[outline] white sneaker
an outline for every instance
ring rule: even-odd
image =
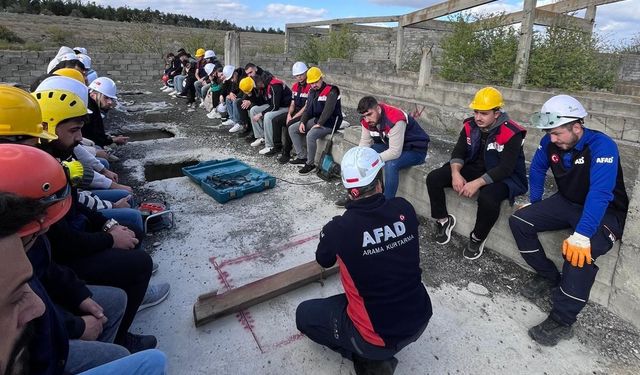
[[[220,119],[221,117],[221,116],[217,111],[213,110],[211,112],[207,114],[207,117],[211,119]]]
[[[259,151],[260,152],[258,153],[263,155],[271,151],[273,149],[270,147],[265,147]]]
[[[235,124],[235,122],[231,119],[229,119],[225,121],[220,124],[224,126],[229,126]]]
[[[243,128],[243,126],[238,123],[234,123],[236,124],[228,131],[231,133],[235,133],[241,131]]]
[[[164,85],[159,88],[160,91],[164,91],[168,86],[164,86]]]
[[[198,106],[199,108],[203,108],[205,105],[204,101],[203,103],[202,101]]]
[[[173,88],[168,86],[166,86],[160,91],[166,92],[164,93],[168,93],[174,90],[173,89]]]
[[[250,144],[252,147],[256,147],[262,145],[260,144],[264,144],[264,138],[258,138]]]

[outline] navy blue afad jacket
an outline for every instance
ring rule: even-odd
[[[609,137],[598,131],[585,128],[583,135],[573,149],[566,151],[560,149],[552,143],[548,134],[543,137],[531,163],[530,170],[530,201],[534,203],[542,199],[546,171],[551,168],[560,194],[571,202],[584,206],[582,215],[574,231],[590,238],[595,234],[604,215],[608,211],[617,216],[623,228],[629,203],[624,183],[617,144]]]
[[[347,314],[364,340],[374,345],[393,348],[397,343],[414,335],[427,323],[432,314],[430,298],[421,280],[419,249],[418,220],[413,206],[403,198],[398,197],[386,200],[382,193],[370,197],[348,202],[344,215],[335,217],[323,227],[316,253],[316,260],[322,267],[330,267],[339,262],[340,276],[348,302]]]

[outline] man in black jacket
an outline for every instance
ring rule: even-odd
[[[403,198],[386,199],[382,193],[382,169],[384,163],[376,151],[366,147],[354,147],[345,154],[341,163],[343,183],[351,198],[343,215],[335,217],[322,229],[316,255],[317,264],[327,268],[339,263],[341,281],[346,293],[323,299],[308,300],[300,304],[296,311],[296,323],[299,330],[312,340],[340,353],[344,357],[353,360],[356,374],[392,374],[397,362],[394,355],[407,345],[417,340],[425,330],[432,313],[430,298],[421,280],[417,215],[411,204]]]

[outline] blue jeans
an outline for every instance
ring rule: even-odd
[[[96,341],[87,341],[75,339],[69,341],[69,352],[65,368],[65,372],[76,373],[81,372],[127,356],[130,354],[124,347],[113,343],[125,310],[127,298],[125,293],[122,289],[105,286],[95,286],[91,285],[87,287],[92,291],[93,299],[97,303],[104,309],[104,313],[108,320],[103,326],[103,331],[98,337]]]
[[[144,237],[144,230],[142,216],[139,210],[132,208],[114,208],[98,210],[99,212],[108,218],[113,218],[121,224],[127,227],[136,233],[136,237],[140,239]],[[110,189],[108,190],[92,190],[93,193],[100,198],[111,202],[115,202],[132,194],[127,191],[119,189]],[[133,195],[128,201],[131,207],[135,207],[136,205]]]
[[[81,373],[81,375],[118,375],[125,374],[148,375],[162,375],[166,373],[166,357],[164,353],[156,349],[151,349],[136,353],[106,364]]]
[[[392,347],[382,347],[371,344],[364,340],[347,314],[346,310],[348,302],[344,293],[327,298],[308,300],[301,303],[296,310],[296,325],[298,329],[314,342],[325,346],[339,353],[347,359],[352,359],[353,355],[374,360],[386,360],[391,358],[405,346],[417,340],[427,327],[428,322],[415,334]]]
[[[225,99],[225,102],[227,111],[229,118],[235,122],[235,123],[239,123],[240,120],[238,111],[237,109],[235,100]]]
[[[384,196],[388,199],[395,197],[399,183],[399,172],[400,170],[411,166],[424,164],[427,153],[427,151],[407,150],[403,150],[397,159],[386,161],[383,172],[384,174]],[[379,153],[381,153],[388,149],[388,145],[381,143],[373,143],[372,148]]]
[[[108,169],[110,168],[110,164],[108,160],[100,157],[96,157],[96,158],[104,167]]]
[[[186,79],[186,75],[177,75],[174,79],[174,89],[178,91],[178,93],[182,93],[184,89],[184,80]]]

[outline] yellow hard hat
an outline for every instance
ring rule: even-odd
[[[63,68],[58,70],[53,73],[55,75],[63,76],[74,79],[84,84],[86,84],[84,75],[82,73],[75,69],[71,68]]]
[[[0,136],[31,136],[51,140],[57,139],[56,134],[50,134],[43,128],[41,111],[39,103],[30,94],[25,91],[12,86],[0,85]]]
[[[195,57],[201,57],[205,55],[205,50],[203,48],[199,48],[199,50],[198,48],[195,54]]]
[[[315,67],[312,67],[307,70],[307,83],[314,83],[321,79],[323,77],[323,73],[322,72],[319,68]]]
[[[502,108],[504,105],[502,94],[498,90],[493,87],[486,87],[479,90],[475,95],[474,99],[469,105],[470,109],[484,111],[493,109],[498,108]]]
[[[57,125],[61,122],[65,120],[89,114],[83,101],[73,92],[62,90],[43,90],[32,94],[40,104],[42,115],[42,122],[48,123],[47,131],[51,134],[55,135]]]
[[[240,81],[239,86],[240,90],[246,94],[248,94],[253,90],[255,86],[255,82],[254,81],[251,77],[245,77]]]

